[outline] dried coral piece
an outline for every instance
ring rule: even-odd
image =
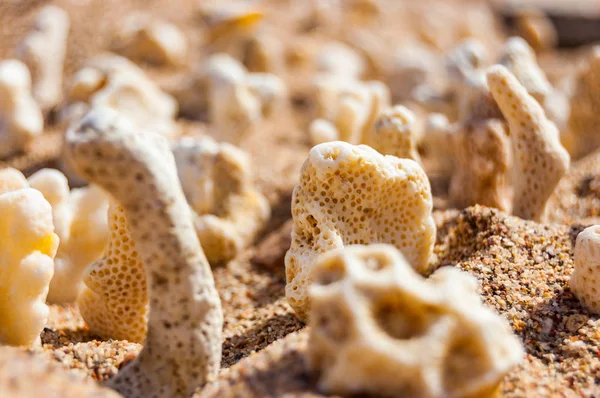
[[[115,204],[110,207],[108,214],[110,235],[104,256],[90,265],[85,271],[84,282],[86,286],[78,297],[77,302],[81,314],[92,332],[106,339],[128,340],[132,342],[143,343],[145,339],[148,316],[148,301],[146,289],[146,277],[144,266],[136,249],[124,211],[121,206]]]
[[[385,111],[379,116],[370,132],[370,136],[367,137],[365,144],[369,145],[382,154],[387,155],[392,155],[401,158],[411,159],[419,163],[421,160],[417,150],[416,123],[416,117],[410,110],[403,106],[396,106]]]
[[[541,106],[506,68],[499,64],[490,68],[487,73],[487,79],[492,95],[509,124],[514,166],[514,187],[512,211],[514,215],[526,219],[540,221],[544,216],[547,201],[561,178],[569,168],[570,160],[569,154],[562,146],[559,140],[559,133],[554,123],[547,119]]]
[[[528,93],[536,99],[539,103],[543,105],[547,96],[552,92],[552,87],[546,76],[537,63],[535,53],[524,39],[517,37],[512,37],[507,40],[502,50],[498,63],[506,67],[518,80],[526,89]]]
[[[317,56],[316,63],[317,70],[322,73],[329,73],[336,76],[354,79],[360,79],[366,68],[365,62],[362,56],[349,46],[340,42],[330,42],[325,44]]]
[[[120,52],[129,58],[143,62],[161,66],[168,65],[175,66],[184,64],[187,58],[188,48],[188,43],[185,34],[175,25],[167,21],[160,19],[153,19],[147,15],[136,13],[129,16],[125,22],[123,30],[120,34]]]
[[[558,35],[556,29],[548,16],[543,11],[533,8],[524,8],[516,12],[516,19],[515,23],[519,36],[523,37],[528,43],[533,48],[537,51],[547,50],[555,47],[558,41]]]
[[[19,170],[9,167],[5,167],[7,168],[0,169],[0,194],[20,189],[29,187],[27,180],[23,174]]]
[[[207,137],[198,139],[190,138],[181,139],[173,148],[179,176],[186,197],[192,208],[197,214],[195,221],[196,230],[205,253],[210,263],[215,264],[229,261],[251,243],[270,215],[270,207],[267,200],[255,187],[252,178],[252,172],[247,154],[241,150],[227,143],[218,143]]]
[[[455,167],[455,154],[453,148],[454,136],[456,133],[457,124],[451,124],[446,115],[439,113],[430,113],[426,118],[420,145],[427,162],[426,170],[444,176],[450,177]]]
[[[353,244],[390,243],[401,250],[415,269],[424,273],[429,272],[429,260],[435,239],[436,229],[431,215],[432,199],[429,181],[425,173],[417,163],[411,160],[381,155],[370,147],[362,145],[354,146],[344,142],[332,142],[314,146],[301,170],[300,183],[294,190],[292,202],[293,227],[291,248],[286,255],[286,298],[301,319],[305,319],[310,305],[307,290],[311,282],[310,271],[316,258],[322,253]]]
[[[580,158],[596,150],[600,145],[600,138],[598,138],[597,129],[600,122],[600,92],[597,87],[600,87],[600,52],[597,48],[592,54],[586,63],[576,76],[574,84],[574,91],[570,99],[570,113],[567,124],[566,130],[561,138],[566,148],[574,159]]]
[[[413,98],[415,90],[424,85],[428,85],[436,71],[436,66],[439,62],[437,55],[427,47],[418,43],[409,43],[411,44],[401,46],[395,51],[390,73],[387,81],[394,99],[401,100],[408,100]]]
[[[570,289],[584,307],[589,311],[595,314],[600,314],[600,294],[598,290],[600,283],[598,276],[600,269],[600,263],[598,260],[598,248],[600,245],[600,226],[596,225],[587,228],[578,234],[576,241],[574,252],[574,270],[570,278],[569,283]]]
[[[454,144],[456,163],[456,170],[452,178],[450,188],[450,197],[456,207],[463,208],[477,204],[494,207],[504,211],[510,211],[510,200],[507,183],[509,173],[511,165],[511,149],[508,134],[508,127],[499,109],[490,94],[485,94],[480,97],[468,118],[462,123],[454,137]]]
[[[110,386],[127,397],[189,397],[197,387],[214,378],[219,370],[221,355],[221,337],[223,321],[220,302],[211,271],[194,230],[191,211],[180,186],[174,159],[167,140],[159,134],[139,133],[139,127],[115,111],[108,108],[95,108],[78,125],[67,131],[67,153],[81,174],[107,190],[123,208],[131,229],[131,234],[145,267],[150,308],[146,344],[138,357],[124,368],[109,382]]]
[[[17,55],[28,67],[32,75],[33,87],[33,96],[40,107],[45,111],[50,109],[59,104],[62,98],[63,67],[67,48],[67,39],[70,27],[69,15],[59,7],[50,5],[42,8],[35,20],[33,30],[24,39],[17,49]]]
[[[524,352],[521,343],[512,333],[506,320],[482,305],[475,278],[454,268],[446,267],[437,271],[427,280],[418,275],[395,248],[389,245],[349,246],[322,256],[314,265],[310,295],[312,302],[310,317],[311,324],[308,349],[309,366],[320,373],[318,386],[326,392],[336,394],[372,393],[378,395],[410,397],[493,397],[503,378],[523,358]]]
[[[2,254],[0,262],[0,344],[31,346],[40,342],[39,336],[45,325],[49,311],[48,307],[45,303],[49,285],[53,272],[53,260],[59,244],[58,236],[54,232],[51,206],[39,191],[23,186],[23,181],[15,170],[6,169],[0,175],[0,212],[2,216],[0,220],[0,250]]]
[[[31,95],[31,77],[27,66],[18,60],[5,60],[0,63],[0,158],[5,157],[24,150],[34,138],[43,133],[43,118],[41,110]]]
[[[251,37],[246,45],[243,64],[248,68],[249,72],[260,73],[265,73],[280,74],[284,69],[284,49],[282,43],[279,38],[274,35],[259,32]]]

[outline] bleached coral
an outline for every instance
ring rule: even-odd
[[[305,319],[310,306],[307,287],[311,284],[310,273],[315,260],[320,254],[352,244],[389,243],[401,250],[414,268],[423,273],[429,272],[429,258],[432,252],[436,230],[431,214],[432,208],[432,197],[428,178],[422,168],[412,160],[381,155],[370,147],[362,145],[356,146],[343,142],[332,142],[314,146],[301,170],[300,183],[294,190],[292,202],[293,229],[291,246],[285,257],[286,275],[286,298],[301,319]]]
[[[496,65],[488,69],[487,79],[491,94],[498,105],[509,125],[514,166],[514,178],[513,183],[514,189],[512,210],[514,215],[526,219],[540,221],[545,215],[546,203],[561,178],[566,172],[570,164],[570,158],[568,153],[562,146],[559,139],[559,133],[554,123],[547,119],[541,106],[506,68],[500,65]]]
[[[379,115],[370,131],[365,143],[384,155],[392,155],[401,158],[412,159],[420,164],[420,157],[417,148],[416,117],[410,110],[403,106],[399,105],[388,109]]]
[[[600,235],[600,226],[595,225],[587,228],[578,234],[576,241],[574,252],[574,270],[570,278],[569,283],[570,289],[584,307],[591,312],[595,314],[600,314],[600,292],[597,290],[600,285],[600,263],[599,259]]]
[[[50,281],[53,274],[53,260],[59,244],[58,236],[54,232],[51,206],[39,191],[27,187],[18,172],[5,170],[0,173],[0,185],[3,189],[0,193],[0,237],[0,250],[2,254],[0,262],[0,344],[31,346],[39,341],[39,336],[46,323],[49,311],[48,307],[45,303]]]
[[[127,340],[138,343],[143,343],[146,336],[148,313],[148,302],[146,284],[146,275],[143,264],[138,253],[123,209],[118,204],[112,204],[108,213],[110,235],[104,256],[87,267],[83,280],[85,285],[77,300],[80,313],[92,332],[106,339]]]
[[[0,62],[0,158],[25,150],[31,141],[42,133],[44,124],[42,112],[32,96],[31,91],[31,75],[26,65],[17,60],[6,60]]]
[[[33,88],[33,96],[40,107],[44,110],[48,110],[58,105],[62,98],[63,69],[67,48],[67,39],[70,27],[70,18],[66,11],[56,6],[51,5],[43,7],[36,17],[32,31],[26,35],[23,41],[17,48],[17,55],[27,66],[32,74]]]
[[[227,143],[217,143],[206,136],[199,139],[189,138],[181,139],[173,148],[178,174],[187,199],[195,213],[195,227],[206,256],[211,264],[224,262],[230,260],[251,243],[270,215],[270,207],[265,197],[258,191],[254,185],[252,172],[247,154],[241,150]]]
[[[416,273],[400,253],[391,245],[371,245],[367,246],[352,246],[324,255],[316,261],[312,273],[310,325],[308,355],[310,368],[319,371],[319,387],[328,393],[344,395],[362,393],[390,396],[415,397],[493,397],[505,375],[522,360],[524,353],[521,343],[512,333],[507,321],[482,305],[475,278],[454,268],[445,267],[435,272],[428,280]]]

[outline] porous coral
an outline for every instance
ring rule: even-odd
[[[500,65],[496,65],[489,68],[487,74],[487,81],[492,95],[509,125],[514,166],[513,195],[512,212],[518,217],[539,221],[544,217],[547,201],[561,178],[568,169],[570,162],[569,154],[561,145],[558,131],[554,123],[547,119],[541,106],[506,68]]]
[[[137,125],[113,109],[100,107],[93,110],[78,124],[66,132],[67,153],[81,174],[107,190],[123,208],[131,229],[131,235],[145,268],[150,309],[145,346],[137,358],[111,379],[109,385],[127,397],[189,397],[196,388],[215,377],[219,369],[221,357],[221,341],[223,320],[220,301],[209,266],[194,230],[191,210],[185,199],[177,174],[175,162],[167,140],[161,135],[149,132],[141,133]]]
[[[59,244],[58,236],[54,232],[51,206],[39,191],[29,188],[19,172],[13,169],[5,169],[0,174],[0,212],[2,216],[0,220],[0,251],[2,255],[0,261],[0,344],[31,346],[40,340],[39,335],[45,325],[49,311],[45,301],[53,271],[53,260]]]
[[[443,267],[426,280],[417,274],[398,251],[391,245],[371,245],[367,246],[352,246],[326,254],[316,261],[312,273],[313,285],[309,288],[312,304],[310,315],[311,324],[308,349],[309,366],[319,372],[319,386],[329,393],[341,394],[368,393],[390,396],[415,397],[493,397],[503,378],[522,359],[524,352],[520,342],[512,333],[506,320],[482,305],[477,289],[477,279],[454,268]]]
[[[31,75],[26,65],[17,60],[5,60],[0,63],[0,158],[25,150],[31,141],[42,133],[44,123],[41,110],[33,98],[31,92]]]
[[[600,262],[598,258],[600,242],[600,226],[595,225],[587,228],[578,234],[576,241],[574,252],[574,270],[570,278],[569,283],[570,289],[586,309],[595,314],[600,314],[600,294],[598,290],[600,283],[600,279],[598,275],[600,272]]]
[[[83,279],[85,286],[78,297],[77,302],[81,314],[92,332],[106,339],[127,340],[138,343],[143,343],[146,336],[146,332],[148,316],[148,302],[146,288],[146,277],[144,266],[136,249],[123,208],[116,204],[112,204],[108,213],[110,235],[106,249],[102,258],[90,264],[85,271]]]
[[[252,172],[247,154],[241,150],[227,143],[218,143],[207,137],[197,138],[185,137],[174,146],[173,150],[180,180],[187,199],[196,214],[195,227],[206,256],[211,264],[221,263],[231,259],[252,242],[258,232],[270,215],[270,207],[267,200],[254,186]]]
[[[411,160],[381,155],[370,147],[362,145],[356,146],[343,142],[332,142],[314,146],[301,170],[300,183],[294,190],[292,201],[293,228],[291,246],[285,258],[286,274],[286,298],[299,317],[305,320],[310,305],[307,290],[311,282],[310,272],[315,260],[320,254],[352,244],[389,243],[400,249],[414,268],[423,273],[429,272],[429,260],[435,239],[436,229],[431,215],[432,207],[431,189],[426,174],[418,164]]]
[[[17,55],[28,67],[32,75],[33,87],[33,96],[40,107],[44,110],[48,110],[59,104],[62,98],[63,67],[67,49],[67,39],[70,27],[69,15],[61,8],[53,5],[49,5],[42,8],[36,17],[32,31],[26,35],[22,42],[17,48]]]

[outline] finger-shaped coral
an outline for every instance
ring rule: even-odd
[[[525,88],[529,94],[535,98],[539,103],[543,105],[546,98],[552,91],[552,87],[544,73],[537,63],[536,57],[532,48],[528,45],[526,41],[519,37],[512,37],[507,40],[500,55],[498,63],[506,67],[518,80]]]
[[[526,219],[540,221],[544,216],[547,201],[561,178],[568,169],[570,162],[569,154],[561,145],[557,128],[551,121],[547,119],[541,106],[506,68],[500,65],[496,65],[489,68],[487,75],[487,79],[491,94],[497,103],[509,125],[514,167],[514,186],[512,210],[514,215]]]
[[[589,311],[595,314],[600,314],[600,293],[598,289],[600,285],[600,279],[598,274],[600,273],[600,262],[598,256],[600,253],[600,226],[596,225],[587,228],[578,234],[576,241],[574,252],[574,270],[570,278],[569,283],[570,289],[584,307]]]
[[[131,59],[156,65],[180,65],[185,63],[188,51],[188,45],[186,36],[177,26],[162,19],[153,19],[147,15],[137,13],[129,15],[124,23],[124,29],[120,32],[119,42],[119,52]]]
[[[450,186],[450,198],[456,207],[463,208],[477,204],[494,207],[505,211],[509,210],[510,201],[507,183],[507,179],[511,164],[511,149],[508,134],[508,128],[499,109],[490,94],[483,94],[475,104],[469,116],[460,126],[454,137],[454,149],[456,161],[456,170],[452,178]]]
[[[390,243],[401,250],[414,268],[423,273],[429,272],[429,258],[432,252],[436,231],[432,216],[432,199],[429,181],[423,170],[415,161],[382,155],[366,145],[354,146],[344,142],[330,142],[313,147],[302,168],[299,185],[294,189],[292,202],[293,229],[291,246],[285,257],[286,275],[286,298],[301,319],[305,319],[310,305],[307,291],[310,284],[310,271],[316,258],[322,253],[353,244]]]
[[[136,249],[123,208],[114,203],[110,208],[108,214],[110,235],[104,256],[100,259],[90,264],[85,271],[84,280],[85,286],[77,299],[77,303],[83,318],[92,332],[106,339],[127,340],[138,343],[143,343],[146,336],[146,331],[148,316],[148,304],[144,266]]]
[[[31,75],[26,65],[17,60],[5,60],[0,63],[0,158],[25,150],[32,139],[41,134],[43,130],[43,114],[31,94]]]
[[[55,233],[52,218],[52,208],[39,191],[29,188],[23,188],[12,191],[8,190],[0,194],[0,237],[0,250],[2,254],[0,262],[0,343],[12,345],[32,345],[39,341],[39,335],[45,325],[49,311],[48,307],[45,303],[49,285],[53,272],[53,259],[57,251],[59,240]],[[0,184],[5,188],[16,185],[9,182]],[[6,177],[8,173],[4,173],[0,178]]]
[[[111,379],[109,385],[127,397],[189,397],[196,387],[214,378],[219,370],[221,355],[221,338],[223,321],[220,301],[210,268],[196,235],[192,221],[193,216],[178,179],[176,165],[167,140],[159,134],[139,132],[139,127],[118,112],[107,108],[95,108],[79,124],[68,130],[66,136],[66,152],[82,175],[107,190],[123,208],[130,227],[132,237],[145,268],[150,309],[145,347],[136,359]]]
[[[373,127],[369,130],[370,133],[364,143],[370,146],[382,154],[387,155],[392,155],[401,158],[412,159],[420,164],[420,157],[417,150],[416,135],[416,117],[410,110],[403,106],[396,106],[386,110],[376,119]]]
[[[190,138],[181,139],[173,148],[179,176],[185,195],[192,208],[196,212],[195,225],[201,243],[210,264],[222,263],[230,260],[251,243],[270,215],[270,208],[267,200],[254,186],[250,164],[247,154],[241,150],[227,143],[217,143],[206,136],[198,139]]]
[[[40,191],[52,206],[53,218],[56,232],[61,242],[55,257],[54,275],[51,282],[48,297],[48,302],[61,304],[74,302],[83,287],[83,272],[88,265],[101,257],[104,251],[108,237],[107,214],[109,199],[108,195],[101,189],[94,185],[69,191],[67,178],[60,171],[52,169],[42,169],[31,176],[28,181],[31,187]]]
[[[352,246],[324,255],[316,261],[312,273],[313,285],[309,288],[312,305],[310,315],[311,324],[308,348],[309,366],[319,372],[319,386],[328,393],[339,394],[369,393],[378,395],[410,397],[493,397],[505,375],[523,359],[524,352],[520,341],[512,334],[507,321],[483,305],[477,291],[477,282],[475,278],[454,268],[446,267],[435,272],[429,279],[425,279],[415,272],[400,253],[391,245],[372,245],[368,246]]]
[[[24,39],[22,43],[17,47],[17,55],[28,67],[32,75],[33,87],[33,96],[40,107],[44,110],[48,110],[59,104],[62,98],[63,68],[67,47],[67,38],[70,27],[69,15],[59,7],[50,5],[41,9],[36,18],[33,29]]]
[[[600,51],[596,49],[576,76],[574,84],[574,92],[570,99],[570,114],[568,118],[567,126],[566,130],[561,138],[566,148],[574,158],[580,158],[596,150],[600,145],[600,139],[597,133],[597,128],[600,123],[600,83]]]

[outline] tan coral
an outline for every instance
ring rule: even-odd
[[[574,270],[570,278],[569,283],[570,289],[584,307],[589,311],[595,314],[600,314],[600,295],[598,288],[600,285],[600,262],[598,257],[600,253],[599,249],[600,243],[600,226],[595,225],[587,228],[578,234],[576,241],[574,252]]]
[[[144,266],[136,249],[123,208],[116,204],[112,204],[108,213],[110,235],[104,256],[100,259],[90,264],[85,271],[84,279],[85,287],[81,292],[77,300],[81,315],[93,333],[105,339],[127,340],[132,342],[143,343],[145,339],[148,316],[148,301],[146,289],[146,277]]]
[[[425,173],[417,163],[411,160],[381,155],[370,147],[362,145],[356,146],[343,142],[332,142],[314,146],[301,170],[300,183],[294,190],[292,202],[293,229],[291,246],[285,257],[286,275],[286,298],[301,319],[305,319],[309,308],[308,287],[311,283],[310,272],[315,260],[320,254],[352,244],[389,243],[400,249],[414,268],[423,273],[429,273],[429,260],[435,239],[436,229],[431,215],[432,199],[429,182]]]
[[[267,200],[254,186],[252,172],[247,154],[241,150],[229,144],[216,142],[206,136],[200,139],[188,138],[182,139],[174,146],[173,150],[178,169],[178,173],[186,197],[192,208],[196,213],[195,222],[196,231],[209,262],[213,264],[229,261],[252,242],[270,215],[270,207]]]
[[[494,398],[504,376],[523,359],[524,353],[521,343],[512,333],[507,321],[483,305],[477,291],[477,282],[475,278],[454,268],[445,267],[437,271],[427,280],[418,275],[395,248],[389,245],[372,245],[368,246],[351,246],[322,256],[314,265],[312,276],[314,283],[310,289],[312,304],[310,315],[311,324],[308,347],[309,367],[319,372],[319,387],[327,393],[345,395],[363,393],[390,396],[439,398],[444,397]]]
[[[28,181],[31,187],[40,191],[52,206],[53,218],[56,233],[60,239],[60,245],[54,261],[54,275],[51,282],[47,299],[49,303],[58,304],[74,303],[83,286],[83,272],[88,265],[102,256],[108,238],[107,213],[109,202],[109,196],[96,185],[70,190],[66,176],[62,172],[52,169],[42,169],[31,176]]]
[[[31,91],[31,78],[29,70],[25,64],[17,60],[5,60],[0,63],[0,158],[25,150],[32,140],[43,132],[44,122],[42,112],[32,96]]]
[[[416,117],[410,110],[403,106],[399,105],[384,111],[376,120],[365,143],[384,155],[392,155],[401,158],[411,159],[419,163],[421,160],[417,150],[416,123]]]
[[[387,81],[394,99],[401,101],[413,98],[415,90],[424,85],[430,84],[433,77],[437,71],[437,66],[440,61],[436,53],[426,46],[419,43],[409,43],[409,44],[401,46],[395,51],[391,68]]]
[[[517,10],[515,25],[519,35],[525,39],[531,47],[537,51],[542,51],[551,49],[558,43],[558,36],[557,31],[551,20],[543,11],[533,8],[526,8],[521,10]]]
[[[129,58],[135,60],[161,66],[168,65],[175,66],[184,64],[187,58],[188,50],[188,43],[185,34],[175,25],[165,20],[154,18],[144,14],[139,13],[135,13],[128,16],[124,24],[124,29],[120,32],[119,42],[120,52]]]
[[[506,67],[538,102],[543,105],[547,96],[551,93],[553,89],[546,76],[538,64],[533,49],[528,45],[526,41],[518,37],[512,37],[507,40],[501,52],[498,63]]]
[[[7,192],[14,191],[20,189],[29,187],[27,180],[23,174],[18,169],[7,167],[0,170],[0,194]]]
[[[360,79],[366,68],[365,61],[362,56],[350,47],[343,43],[333,41],[325,44],[317,56],[316,63],[316,69],[322,73],[327,73],[338,76],[353,79]]]
[[[70,20],[67,12],[56,6],[50,5],[42,8],[35,20],[33,30],[27,34],[23,41],[17,48],[17,55],[28,67],[32,74],[33,88],[33,96],[42,110],[46,111],[58,105],[62,98],[63,86],[63,69],[67,48],[67,40],[70,27]]]
[[[430,113],[426,118],[423,129],[423,133],[420,142],[419,147],[422,151],[426,160],[426,169],[428,173],[433,173],[444,176],[450,177],[455,167],[455,154],[453,148],[454,137],[456,133],[457,127],[456,123],[451,124],[446,115],[439,113]]]
[[[459,208],[463,208],[477,204],[494,207],[504,211],[510,211],[510,200],[508,186],[508,175],[511,164],[511,149],[508,134],[508,127],[499,109],[490,94],[485,94],[480,97],[468,118],[460,126],[454,137],[454,149],[456,161],[456,168],[450,184],[450,197],[454,205]]]
[[[547,119],[541,106],[506,68],[500,65],[495,65],[488,70],[487,79],[490,90],[493,96],[509,125],[514,166],[513,179],[514,188],[512,210],[513,214],[521,218],[539,221],[544,218],[547,201],[561,178],[569,168],[570,160],[569,154],[562,146],[559,139],[559,133],[554,123]]]
[[[150,306],[146,342],[139,356],[120,371],[107,385],[129,398],[189,397],[197,387],[215,378],[220,368],[223,320],[219,296],[215,288],[212,273],[194,230],[192,211],[187,203],[177,175],[176,165],[167,138],[155,133],[140,132],[138,126],[115,110],[100,107],[92,110],[80,123],[66,132],[66,152],[81,174],[107,190],[124,210],[135,246],[143,262],[148,281],[147,290]]]

